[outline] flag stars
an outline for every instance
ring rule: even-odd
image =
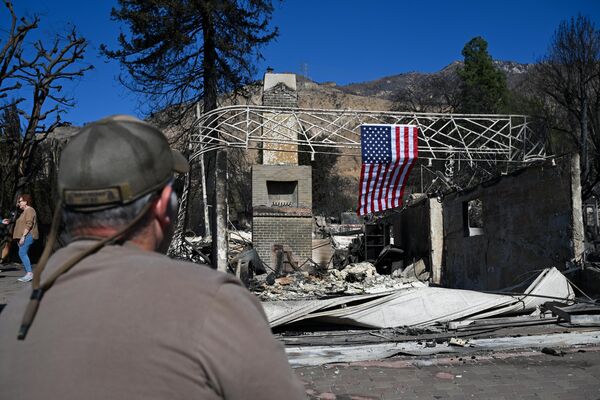
[[[363,161],[368,164],[381,163],[387,163],[391,162],[391,128],[388,126],[362,126],[361,128]]]

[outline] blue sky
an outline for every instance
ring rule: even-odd
[[[534,62],[545,54],[554,31],[561,21],[581,13],[591,18],[600,29],[600,0],[505,0],[501,1],[469,0],[442,1],[360,0],[289,0],[277,2],[272,22],[280,28],[280,37],[262,50],[265,60],[260,63],[257,78],[261,77],[266,67],[271,66],[278,72],[307,72],[309,77],[318,82],[333,81],[339,84],[362,82],[409,71],[434,72],[454,61],[462,58],[460,53],[465,43],[475,36],[482,36],[489,42],[489,51],[494,59],[529,63]],[[124,89],[116,80],[119,70],[117,63],[104,60],[98,53],[99,44],[105,43],[114,49],[120,26],[110,20],[110,10],[117,0],[76,1],[72,0],[15,0],[18,16],[40,14],[42,19],[40,34],[49,37],[65,28],[65,24],[73,24],[90,43],[86,61],[96,67],[78,82],[65,87],[66,93],[75,98],[77,105],[62,118],[78,125],[115,113],[126,113],[140,116],[140,98]],[[6,21],[6,15],[2,9],[1,18]]]

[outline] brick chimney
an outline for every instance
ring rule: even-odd
[[[274,269],[283,266],[283,272],[292,270],[312,256],[312,173],[311,166],[298,166],[298,147],[296,143],[299,129],[298,123],[291,110],[280,112],[263,114],[263,136],[266,140],[263,144],[263,165],[253,165],[252,174],[253,244],[262,260]],[[280,74],[269,72],[264,75],[263,94],[263,106],[297,108],[296,76],[292,74]]]

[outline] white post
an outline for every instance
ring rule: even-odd
[[[199,160],[201,172],[201,185],[203,206],[203,210],[205,231],[205,237],[211,236],[210,223],[209,218],[207,198],[206,181],[205,170],[204,155],[202,151],[204,146],[202,141],[203,141],[202,129],[199,126],[200,144],[200,152]],[[199,103],[196,103],[196,115],[198,120],[200,117],[200,107]]]

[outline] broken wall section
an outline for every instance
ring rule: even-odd
[[[552,266],[563,267],[566,262],[581,255],[583,248],[583,223],[582,218],[579,158],[576,154],[555,159],[555,165],[549,164],[528,168],[494,182],[482,185],[467,193],[457,193],[443,198],[445,262],[443,283],[454,288],[493,290],[511,286],[522,281],[535,270]],[[469,206],[477,204],[481,207],[479,221],[472,221],[469,217]],[[472,222],[482,226],[472,227]]]
[[[392,220],[392,230],[395,244],[403,250],[403,265],[407,266],[419,260],[423,260],[434,284],[440,284],[442,277],[443,247],[443,219],[442,204],[435,198],[431,199],[423,197],[414,202],[397,217]]]

